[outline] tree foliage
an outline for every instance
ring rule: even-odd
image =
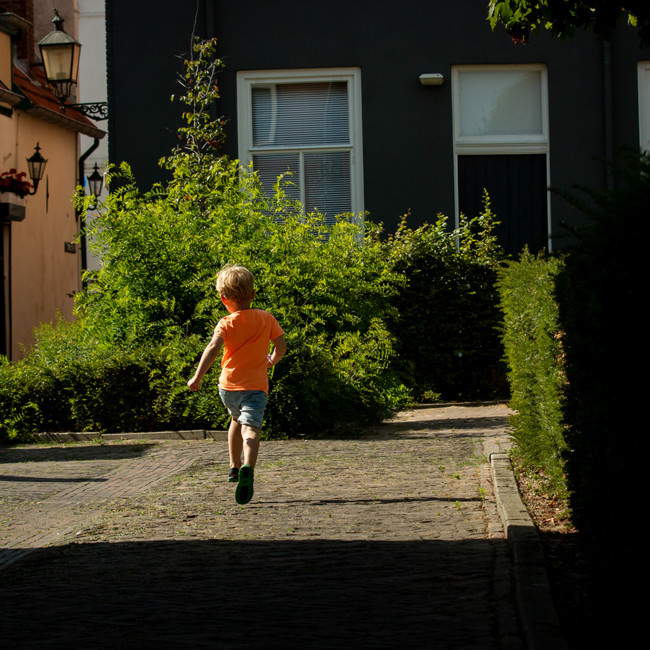
[[[501,320],[495,283],[497,268],[504,255],[495,235],[496,217],[491,210],[489,198],[485,193],[483,211],[479,215],[469,218],[461,214],[459,226],[454,229],[449,228],[447,216],[439,215],[435,222],[412,229],[403,221],[389,242],[393,268],[404,274],[408,282],[393,301],[398,313],[390,322],[398,340],[399,362],[408,372],[416,397],[431,391],[446,400],[495,398],[504,396],[505,374],[501,362],[503,352],[498,330]]]
[[[591,29],[599,38],[610,39],[618,25],[625,22],[635,28],[642,46],[650,46],[650,3],[646,0],[632,0],[623,3],[611,0],[489,0],[488,19],[493,29],[499,23],[503,24],[506,30],[516,41],[527,42],[532,34],[545,30],[560,38],[572,37],[577,29]]]

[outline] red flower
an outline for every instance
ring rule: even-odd
[[[13,193],[22,198],[23,197],[29,194],[33,187],[32,183],[26,179],[26,173],[22,172],[18,173],[16,169],[12,168],[7,172],[0,173],[0,192],[8,192]]]

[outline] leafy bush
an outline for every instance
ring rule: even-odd
[[[407,380],[418,397],[431,392],[444,399],[491,399],[504,397],[507,391],[502,360],[503,353],[499,333],[501,318],[495,284],[497,267],[504,255],[493,233],[497,223],[486,194],[482,213],[470,219],[462,215],[458,229],[450,229],[445,216],[439,215],[435,223],[411,229],[403,222],[389,242],[389,251],[394,271],[405,276],[407,283],[393,301],[398,313],[391,319],[391,328],[398,341],[398,352]]]
[[[566,442],[564,436],[563,406],[566,381],[558,308],[555,297],[555,280],[562,267],[562,261],[555,257],[533,256],[525,249],[518,260],[505,264],[499,273],[498,288],[504,317],[503,338],[511,394],[510,405],[514,412],[511,423],[521,462],[528,470],[541,471],[549,482],[549,489],[555,494],[566,495],[565,466]]]
[[[189,394],[184,390],[186,377],[179,374],[176,356],[182,351],[180,345],[166,351],[173,356],[165,359],[166,347],[149,344],[131,349],[107,346],[89,337],[86,329],[75,324],[60,322],[56,326],[44,325],[39,332],[34,352],[21,362],[10,364],[5,360],[0,365],[0,411],[4,414],[0,424],[0,442],[27,440],[34,433],[46,431],[143,431],[155,428],[216,428],[225,425],[225,416],[214,412],[213,404],[217,394],[214,379],[205,383],[202,395]]]
[[[347,421],[381,417],[403,401],[405,394],[389,371],[394,352],[392,340],[382,320],[386,301],[396,290],[400,277],[391,272],[378,227],[342,217],[334,226],[327,226],[320,215],[303,215],[279,187],[273,199],[266,198],[255,174],[239,169],[236,163],[221,158],[204,163],[204,173],[217,182],[196,186],[202,179],[196,175],[183,180],[183,194],[178,193],[178,176],[166,193],[160,188],[140,195],[126,166],[121,169],[120,187],[107,198],[102,219],[92,237],[100,248],[104,265],[91,279],[88,290],[78,301],[80,324],[105,346],[134,350],[154,344],[176,351],[179,378],[191,374],[191,368],[224,309],[214,288],[214,279],[221,266],[234,261],[248,266],[257,278],[255,306],[270,310],[285,329],[289,352],[275,372],[267,421],[271,435],[327,428]],[[183,339],[195,355],[183,356],[177,348]],[[385,395],[399,395],[399,400],[387,400]],[[194,198],[201,194],[200,212]]]

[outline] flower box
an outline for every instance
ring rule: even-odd
[[[4,223],[12,221],[22,221],[25,217],[25,199],[12,192],[4,192],[0,191],[0,221]]]

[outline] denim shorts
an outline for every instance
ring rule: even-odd
[[[268,397],[265,392],[258,390],[229,391],[219,388],[219,394],[224,405],[227,409],[232,418],[242,424],[261,429],[263,421],[263,417]]]

